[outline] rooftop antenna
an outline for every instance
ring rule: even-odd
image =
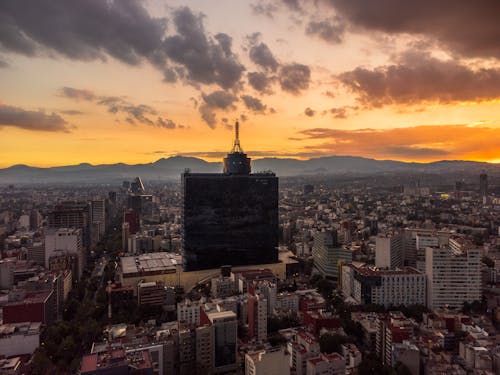
[[[239,123],[240,122],[236,121],[235,126],[235,138],[232,150],[230,151],[233,153],[244,153],[241,147],[239,137]]]

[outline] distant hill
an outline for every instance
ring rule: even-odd
[[[181,174],[185,169],[189,169],[193,172],[221,172],[223,163],[217,162],[209,162],[193,157],[174,156],[160,159],[153,163],[129,165],[121,163],[113,164],[94,165],[83,163],[78,165],[44,168],[16,165],[0,170],[0,184],[33,183],[101,183],[128,180],[139,175],[143,180],[179,180]],[[279,176],[354,174],[371,174],[391,172],[412,173],[478,173],[483,170],[492,173],[500,173],[500,164],[466,161],[441,161],[429,163],[410,163],[388,160],[380,160],[351,156],[331,156],[304,160],[289,158],[264,158],[254,160],[252,166],[253,172],[271,170]]]

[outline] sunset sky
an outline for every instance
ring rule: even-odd
[[[197,156],[213,162],[231,148],[233,123],[240,120],[243,149],[253,158],[268,157],[308,158],[331,155],[350,155],[408,161],[455,159],[500,162],[500,2],[496,0],[438,0],[434,1],[372,0],[147,0],[17,0],[0,2],[0,168],[16,164],[47,166],[87,163],[143,163],[174,155]]]

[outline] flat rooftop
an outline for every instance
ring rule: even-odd
[[[121,257],[120,260],[121,269],[124,276],[145,275],[150,275],[168,273],[175,273],[177,265],[182,265],[182,259],[181,255],[177,254],[162,252],[157,252],[153,253],[150,253],[133,256],[129,256]]]

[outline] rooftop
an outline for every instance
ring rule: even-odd
[[[121,268],[124,275],[132,276],[133,275],[172,273],[176,272],[176,266],[182,264],[181,256],[179,254],[175,254],[163,252],[156,252],[154,253],[148,253],[136,256],[126,256],[120,258]]]

